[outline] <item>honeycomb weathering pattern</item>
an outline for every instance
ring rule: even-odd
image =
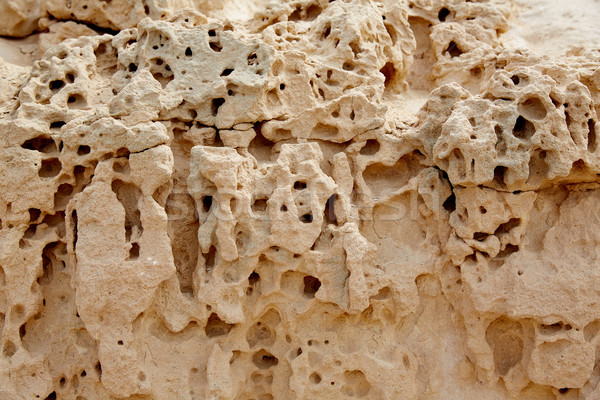
[[[600,198],[600,124],[600,50],[577,48],[556,59],[503,43],[523,4],[505,0],[317,0],[222,2],[182,0],[0,1],[0,35],[37,38],[20,49],[34,60],[27,66],[0,60],[0,399],[243,399],[600,399],[600,369],[595,361],[600,338]]]

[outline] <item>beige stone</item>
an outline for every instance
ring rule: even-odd
[[[545,6],[542,1],[502,0],[349,0],[223,1],[160,0],[0,1],[0,34],[26,39],[0,38],[0,349],[0,399],[8,399],[423,399],[600,399],[600,371],[596,364],[600,333],[598,251],[600,240],[600,152],[598,144],[600,101],[600,33],[590,23],[600,7],[590,1],[588,17],[579,15],[580,0]],[[543,26],[562,20],[556,31],[581,36],[570,47]]]

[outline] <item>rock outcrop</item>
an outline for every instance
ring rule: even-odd
[[[596,361],[600,337],[600,137],[600,51],[578,47],[557,59],[503,43],[522,6],[509,0],[311,0],[226,2],[158,0],[0,1],[0,35],[37,38],[20,49],[35,61],[30,66],[0,61],[0,399],[350,399],[600,399],[600,371]]]

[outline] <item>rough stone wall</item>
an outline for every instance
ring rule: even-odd
[[[27,44],[2,38],[4,49],[20,47],[22,62],[0,61],[0,399],[391,399],[600,399],[600,370],[596,356],[600,338],[600,123],[600,53],[595,44],[552,58],[506,44],[502,39],[518,21],[523,4],[504,0],[315,0],[223,2],[183,0],[0,0],[0,35],[29,36]]]

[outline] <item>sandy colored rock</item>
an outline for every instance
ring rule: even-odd
[[[158,0],[0,1],[0,35],[0,80],[0,399],[216,399],[257,400],[284,399],[600,399],[600,372],[596,361],[600,337],[599,269],[600,183],[600,55],[594,17],[600,17],[600,5],[590,1],[585,17],[577,9],[581,3],[504,0],[379,0],[193,1]],[[572,43],[547,30],[553,20]]]

